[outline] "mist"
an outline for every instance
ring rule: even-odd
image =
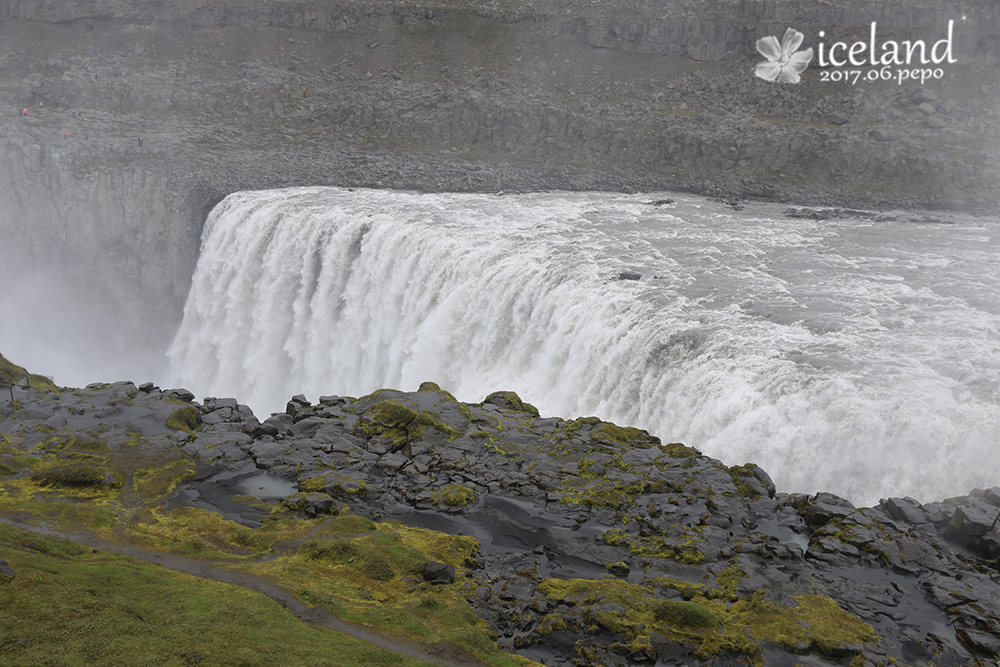
[[[58,386],[82,387],[95,382],[109,382],[126,379],[139,384],[146,381],[161,382],[165,379],[167,367],[163,343],[134,333],[107,294],[86,285],[74,285],[57,263],[45,271],[34,269],[10,269],[10,262],[5,262],[0,297],[0,350],[10,360],[34,373],[51,377]]]

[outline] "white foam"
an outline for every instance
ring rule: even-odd
[[[170,352],[178,383],[202,395],[238,395],[260,414],[279,409],[295,393],[360,395],[385,386],[413,391],[424,380],[436,381],[463,400],[477,401],[497,389],[513,389],[550,416],[590,415],[646,428],[666,441],[683,441],[733,465],[753,460],[769,471],[783,491],[829,490],[866,504],[886,495],[911,495],[926,501],[1000,483],[1000,357],[1000,284],[995,223],[961,219],[955,225],[788,220],[777,206],[752,205],[740,214],[696,197],[678,196],[673,208],[648,206],[649,197],[593,193],[558,193],[500,197],[312,188],[231,195],[211,213],[183,322]],[[625,269],[643,274],[641,281],[616,280]]]

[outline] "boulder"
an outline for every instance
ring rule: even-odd
[[[449,584],[455,582],[455,567],[449,564],[431,561],[425,563],[423,570],[423,576],[425,580],[432,584]]]
[[[303,513],[309,517],[314,517],[318,515],[335,513],[333,498],[325,493],[309,492],[300,492],[287,497],[281,504],[287,507]]]
[[[165,392],[169,397],[185,402],[192,402],[195,397],[193,393],[186,389],[182,388],[175,389],[172,389]]]
[[[904,498],[895,498],[883,499],[880,503],[879,507],[889,516],[893,519],[899,521],[903,521],[911,525],[919,525],[928,521],[926,513],[923,510],[919,502],[912,498],[908,497]]]
[[[6,561],[0,558],[0,585],[7,582],[15,577],[15,574],[13,570]]]
[[[623,578],[628,576],[630,572],[630,568],[627,563],[620,561],[606,564],[605,568],[610,575]]]

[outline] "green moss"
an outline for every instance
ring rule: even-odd
[[[447,402],[453,402],[457,410],[464,418],[467,422],[471,421],[472,415],[469,406],[454,399],[451,395],[445,392],[450,399],[447,401],[443,401],[437,405]]]
[[[736,593],[736,589],[740,581],[748,576],[738,565],[734,564],[730,567],[716,575],[716,579],[722,591],[725,591],[727,597],[735,601],[737,598]]]
[[[755,498],[761,495],[752,488],[746,481],[746,478],[755,479],[755,470],[756,466],[753,464],[747,464],[743,466],[733,466],[727,469],[737,487],[739,494],[746,497]]]
[[[566,631],[569,627],[566,617],[561,614],[548,614],[539,624],[535,630],[535,634],[542,636],[546,636],[557,631]]]
[[[18,472],[16,469],[6,464],[7,463],[0,462],[0,477],[5,476],[12,475]]]
[[[307,494],[303,492],[298,492],[292,494],[281,500],[279,506],[280,508],[294,513],[296,512],[301,514],[305,513],[308,503],[306,496]]]
[[[230,537],[231,542],[236,545],[243,547],[257,553],[268,551],[274,543],[274,536],[262,530],[257,530],[241,526],[234,529]]]
[[[31,479],[41,484],[49,486],[54,485],[74,488],[93,487],[102,485],[107,477],[108,469],[90,465],[69,465],[52,467],[32,474]]]
[[[71,451],[63,454],[61,458],[70,461],[88,461],[103,464],[107,462],[107,458],[93,454],[81,452]]]
[[[322,490],[334,496],[341,496],[350,498],[358,496],[362,497],[366,494],[367,486],[366,482],[346,474],[334,472],[325,473],[326,482],[326,486],[322,487]]]
[[[175,429],[185,431],[193,434],[202,423],[200,414],[194,406],[188,406],[175,410],[170,416],[167,421],[168,426]]]
[[[680,593],[687,601],[697,596],[702,596],[711,599],[719,597],[713,589],[709,589],[703,584],[697,584],[665,577],[653,578],[653,583],[661,587],[674,590]]]
[[[90,452],[96,452],[105,453],[110,451],[110,448],[104,443],[98,440],[87,440],[80,442],[76,445],[78,449]]]
[[[91,515],[90,527],[97,529],[106,528],[112,526],[114,522],[114,517],[112,513],[105,508],[94,509]]]
[[[519,396],[513,391],[499,391],[491,394],[484,399],[483,403],[492,402],[497,402],[493,399],[501,399],[503,406],[510,410],[524,413],[535,416],[539,416],[539,411],[532,405],[521,400]]]
[[[440,386],[433,382],[424,382],[419,385],[418,391],[441,391]]]
[[[339,517],[328,526],[327,530],[336,533],[348,533],[371,532],[378,530],[376,524],[368,518],[362,516],[347,514]]]
[[[74,445],[77,441],[75,435],[63,438],[55,437],[44,440],[36,445],[34,449],[39,452],[44,452],[56,453]]]
[[[672,458],[683,458],[696,456],[697,452],[693,449],[686,446],[680,443],[668,443],[670,444],[661,445],[661,450],[668,456]]]
[[[299,487],[302,492],[319,492],[324,490],[329,482],[328,481],[325,475],[320,475],[315,477],[305,480],[299,482]]]
[[[706,559],[704,555],[700,550],[691,548],[690,548],[676,550],[673,557],[678,563],[687,564],[698,564],[704,562]]]
[[[429,411],[418,412],[391,399],[377,402],[364,413],[355,428],[368,437],[386,437],[391,439],[393,450],[398,450],[422,437],[427,427],[434,428],[447,436],[449,440],[459,437],[459,432],[440,421],[435,414]]]
[[[25,455],[21,456],[15,456],[8,459],[16,465],[23,467],[31,467],[39,463],[42,459],[38,457]]]
[[[476,500],[476,494],[469,488],[463,485],[457,484],[450,484],[432,492],[432,499],[437,503],[442,503],[450,507],[463,507]]]
[[[587,479],[582,476],[568,478],[560,489],[563,496],[563,502],[584,505],[590,507],[606,507],[617,510],[631,505],[636,496],[646,492],[647,486],[643,480],[633,483],[625,483],[620,480],[605,477],[597,479]]]
[[[651,435],[646,431],[632,427],[622,427],[606,422],[594,429],[590,434],[591,440],[598,440],[611,441],[623,447],[642,447],[660,443],[659,439]]]
[[[367,576],[377,581],[387,581],[393,579],[396,575],[395,570],[386,557],[377,551],[368,553],[362,560],[362,565]]]
[[[626,634],[631,642],[643,645],[648,642],[650,629],[670,640],[696,646],[696,655],[704,660],[725,653],[743,654],[759,665],[760,653],[758,642],[776,643],[793,650],[808,644],[829,655],[842,655],[846,647],[861,645],[875,641],[874,629],[843,610],[829,597],[814,594],[793,596],[798,606],[783,609],[764,600],[762,591],[729,604],[703,595],[706,590],[698,585],[666,579],[656,579],[655,584],[682,591],[686,601],[659,599],[651,589],[616,579],[587,580],[575,579],[564,580],[546,579],[538,587],[538,592],[553,602],[582,607],[590,622]],[[601,605],[612,601],[624,609],[624,613],[610,614],[587,610],[589,605]],[[565,622],[556,616],[550,616],[542,623],[548,633],[565,628]]]
[[[656,596],[648,588],[616,578],[607,578],[598,580],[580,579],[544,579],[536,589],[549,600],[568,605],[588,605],[607,602],[614,602],[625,607],[644,612],[648,611],[656,600]]]
[[[179,455],[164,462],[159,465],[140,468],[133,473],[133,482],[135,489],[142,492],[146,497],[153,498],[165,496],[172,492],[178,484],[194,475],[195,471],[195,464],[185,457]]]
[[[311,560],[321,559],[335,561],[353,562],[359,554],[352,541],[346,538],[336,538],[325,540],[310,540],[299,546],[298,553]]]
[[[792,596],[799,606],[785,609],[762,600],[762,591],[757,591],[751,598],[737,602],[731,608],[734,622],[744,626],[752,637],[761,641],[770,641],[792,649],[801,643],[812,644],[822,652],[831,656],[843,645],[870,643],[876,639],[873,627],[841,609],[833,599],[823,595],[807,594]]]
[[[656,602],[653,608],[654,617],[659,621],[686,628],[713,628],[719,625],[720,619],[707,607],[701,603],[669,600],[661,600]]]

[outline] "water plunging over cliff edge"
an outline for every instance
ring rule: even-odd
[[[595,415],[694,446],[732,465],[752,461],[767,469],[783,492],[830,490],[867,505],[886,495],[911,495],[925,501],[996,485],[1000,459],[1000,278],[995,270],[1000,249],[997,221],[952,216],[947,224],[929,224],[906,214],[893,221],[789,219],[778,205],[754,204],[739,212],[699,197],[673,195],[676,204],[651,205],[658,196],[599,193],[553,193],[505,196],[302,188],[232,194],[211,212],[181,327],[170,352],[177,382],[202,395],[237,396],[264,415],[297,393],[359,395],[384,387],[413,390],[423,381],[434,380],[462,400],[475,401],[498,389],[513,389],[549,416]],[[620,280],[622,272],[639,272],[642,280]]]

